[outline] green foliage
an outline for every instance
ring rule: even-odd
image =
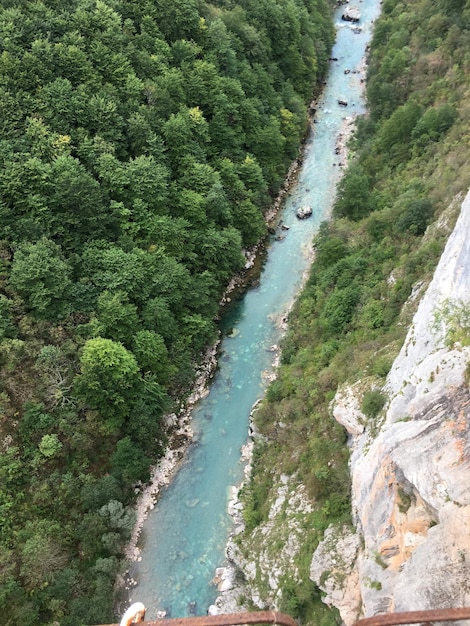
[[[315,239],[315,262],[317,267],[326,268],[335,264],[347,254],[347,247],[345,241],[341,238],[330,233],[328,223],[324,222],[320,227],[319,232]]]
[[[3,340],[5,338],[13,338],[16,334],[16,330],[13,321],[11,313],[12,303],[4,294],[0,294],[0,340]]]
[[[347,217],[354,220],[358,220],[368,215],[373,208],[370,196],[370,181],[368,176],[360,166],[349,167],[347,176],[343,177],[338,186],[338,195],[334,207],[334,213],[335,217]]]
[[[444,133],[450,129],[457,117],[457,112],[454,106],[446,104],[437,108],[431,107],[426,110],[414,127],[412,131],[412,138],[417,145],[424,145],[429,142],[438,141]]]
[[[62,444],[58,438],[57,434],[47,434],[42,437],[39,446],[39,450],[44,457],[49,458],[53,458],[59,453],[62,448]]]
[[[320,321],[325,331],[327,337],[333,335],[341,334],[352,319],[356,306],[360,296],[360,291],[358,285],[350,285],[350,286],[336,289],[329,295],[324,304],[323,312]]]
[[[413,503],[414,500],[413,493],[410,493],[401,486],[399,486],[397,491],[399,500],[398,506],[400,513],[406,514]]]
[[[421,106],[414,100],[410,99],[406,103],[395,109],[389,118],[383,122],[378,131],[376,140],[379,151],[386,153],[392,165],[397,165],[405,160],[409,155],[413,131],[417,123],[421,116],[422,110]]]
[[[422,235],[425,231],[428,224],[429,223],[434,212],[434,208],[430,200],[426,199],[418,199],[411,202],[400,216],[397,223],[398,230],[407,230],[416,235]]]
[[[361,410],[367,418],[373,419],[378,416],[378,415],[384,406],[386,401],[386,397],[383,393],[378,390],[367,390],[364,394],[361,406]]]
[[[392,367],[393,361],[390,357],[386,356],[382,356],[377,358],[373,361],[371,370],[374,375],[381,377],[385,377],[388,373]]]
[[[116,446],[116,450],[111,460],[112,473],[118,480],[122,481],[126,484],[133,484],[139,481],[147,481],[150,476],[149,469],[150,459],[146,457],[136,444],[132,442],[131,437],[125,437],[118,442]]]
[[[66,312],[65,294],[70,282],[70,267],[63,257],[61,247],[50,240],[44,238],[35,244],[25,244],[16,251],[11,269],[10,284],[25,301],[28,308],[38,317],[57,317]]]
[[[61,535],[60,527],[55,523],[43,520],[38,523],[27,523],[23,533],[25,539],[21,554],[20,574],[24,580],[27,589],[31,590],[37,587],[41,587],[52,582],[57,571],[63,568],[67,561],[68,557],[65,547],[60,539]]]
[[[75,381],[75,387],[78,397],[82,399],[86,406],[97,410],[101,415],[108,428],[117,429],[128,414],[132,400],[136,397],[139,380],[139,369],[134,355],[121,344],[108,339],[98,337],[88,340],[84,345],[80,361],[81,372]]]
[[[149,371],[156,375],[157,379],[162,383],[166,383],[171,372],[171,366],[168,357],[168,352],[162,336],[152,331],[146,330],[142,330],[135,335],[133,352],[142,371]]]
[[[14,624],[60,623],[65,626],[113,621],[112,595],[126,534],[113,527],[113,517],[99,512],[112,499],[127,509],[136,496],[132,486],[147,479],[149,463],[156,461],[166,445],[161,418],[178,396],[188,394],[201,353],[215,338],[220,299],[231,277],[245,266],[243,249],[258,243],[267,234],[264,214],[275,197],[307,127],[307,105],[327,71],[329,51],[335,35],[327,2],[317,2],[209,3],[193,0],[44,2],[11,0],[0,6],[0,164],[0,310],[1,438],[9,448],[1,453],[0,541],[0,612]],[[50,564],[50,575],[34,563],[34,549]],[[58,529],[39,541],[41,523]],[[31,577],[22,569],[22,558],[31,568]],[[31,537],[17,538],[26,527]]]
[[[433,327],[438,331],[444,325],[446,333],[445,342],[448,347],[452,347],[457,343],[466,346],[470,345],[470,307],[466,301],[449,298],[435,311]]]
[[[103,291],[98,298],[97,305],[97,318],[93,320],[90,324],[93,334],[111,338],[116,341],[129,344],[134,333],[135,329],[139,327],[139,320],[136,306],[129,302],[127,294],[120,291],[112,293],[108,291]]]

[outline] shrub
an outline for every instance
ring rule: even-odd
[[[365,416],[371,419],[375,418],[380,412],[384,406],[386,401],[386,396],[381,391],[377,390],[371,390],[364,393],[361,409]]]

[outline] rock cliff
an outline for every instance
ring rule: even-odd
[[[368,616],[383,612],[465,606],[470,604],[470,451],[469,440],[470,404],[469,383],[470,365],[470,295],[470,192],[463,203],[455,228],[450,236],[433,278],[419,304],[403,346],[381,390],[388,401],[376,420],[367,419],[360,411],[363,392],[377,381],[363,381],[339,390],[333,404],[333,414],[348,430],[350,437],[354,528],[330,528],[313,556],[310,576],[326,593],[325,601],[338,607],[346,624],[352,624],[358,616]]]

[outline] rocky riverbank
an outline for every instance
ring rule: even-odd
[[[192,394],[187,399],[178,414],[173,413],[164,417],[165,429],[168,434],[168,445],[165,455],[152,470],[149,484],[145,486],[138,496],[135,510],[136,516],[136,523],[130,540],[126,548],[125,557],[131,561],[139,560],[140,550],[137,545],[145,521],[148,515],[149,511],[153,509],[161,489],[169,484],[174,476],[187,448],[193,437],[193,432],[191,428],[191,412],[196,402],[205,397],[208,392],[208,384],[214,373],[217,365],[217,354],[218,342],[205,352],[206,353],[198,371]]]
[[[233,531],[230,536],[226,548],[227,565],[216,570],[214,581],[220,592],[215,602],[209,609],[210,614],[224,614],[242,611],[253,605],[260,609],[276,607],[276,599],[280,593],[279,579],[283,572],[291,571],[293,560],[298,548],[302,533],[298,518],[311,512],[313,505],[301,494],[289,492],[289,477],[278,477],[281,491],[271,510],[269,524],[260,530],[260,541],[265,543],[276,523],[275,518],[280,514],[292,518],[292,523],[283,525],[290,537],[286,539],[285,563],[274,563],[265,549],[262,561],[247,560],[242,554],[237,538],[244,531],[243,506],[238,497],[244,484],[232,487],[232,497],[227,507],[233,520]],[[356,115],[345,115],[335,141],[335,154],[338,158],[338,164],[341,168],[346,165],[348,157],[348,143],[355,129]],[[255,583],[257,567],[262,570],[269,583],[272,594],[270,598],[263,597]],[[301,162],[300,158],[293,166],[284,188],[280,193],[278,210],[298,173]],[[253,448],[253,441],[244,453],[245,469],[245,482],[249,481],[251,472],[251,455]],[[365,75],[367,62],[365,57],[356,73],[361,85],[365,85]],[[318,103],[313,101],[310,108],[311,116],[311,132],[315,132],[315,116]],[[250,435],[254,441],[257,435],[253,417],[256,409],[255,405],[250,416]],[[276,346],[276,358],[270,379],[275,379],[280,354]],[[270,571],[277,572],[277,576],[270,576]],[[294,503],[293,509],[289,509],[289,502]],[[284,327],[287,328],[287,320],[283,320]],[[308,277],[307,271],[303,279]]]

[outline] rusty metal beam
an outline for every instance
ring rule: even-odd
[[[271,624],[281,626],[298,626],[297,622],[288,615],[273,611],[258,611],[232,614],[208,616],[192,616],[181,618],[162,619],[141,622],[143,626],[236,626],[246,624]],[[470,607],[462,608],[437,609],[384,614],[377,615],[357,621],[354,626],[391,626],[409,624],[423,624],[423,626],[432,626],[433,622],[456,621],[470,618]],[[109,624],[104,626],[120,626],[117,624]]]
[[[414,611],[376,615],[372,617],[362,619],[356,622],[355,626],[390,626],[404,624],[427,623],[446,621],[456,621],[470,618],[470,607],[456,608]]]
[[[248,612],[232,614],[218,615],[198,616],[181,618],[161,619],[141,622],[143,626],[235,626],[245,624],[274,624],[280,626],[298,626],[297,622],[292,618],[285,614],[273,611],[261,611],[257,612]],[[118,626],[118,624],[109,624],[104,626]]]

